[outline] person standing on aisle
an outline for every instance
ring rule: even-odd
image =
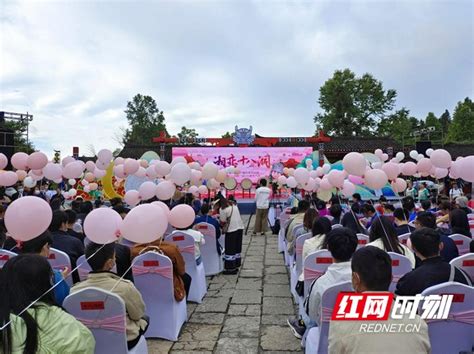
[[[260,187],[256,189],[256,217],[253,234],[254,235],[261,233],[263,236],[267,230],[268,220],[269,200],[270,202],[271,190],[267,186],[267,179],[260,179]]]
[[[218,202],[219,208],[219,218],[222,225],[222,232],[225,233],[224,270],[223,274],[236,274],[241,264],[242,239],[244,226],[242,221],[238,207],[231,201],[225,198],[220,198]]]

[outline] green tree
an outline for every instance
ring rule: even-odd
[[[181,132],[177,134],[178,139],[179,137],[180,144],[185,145],[189,144],[188,138],[189,140],[198,136],[198,134],[195,129],[189,129],[183,126],[181,129]]]
[[[227,132],[220,137],[225,138],[233,138],[233,137],[235,133],[235,132],[230,133],[228,130]]]
[[[146,96],[139,94],[137,94],[127,104],[127,108],[125,111],[129,127],[124,131],[123,142],[125,144],[131,143],[136,144],[148,145],[152,143],[152,139],[159,136],[163,131],[167,137],[168,135],[165,123],[165,118],[162,111],[159,110],[155,101],[151,96]]]
[[[4,127],[13,131],[14,137],[14,148],[15,152],[20,152],[31,153],[35,151],[34,145],[29,140],[28,142],[25,135],[29,124],[25,120],[24,122],[15,120],[6,120],[4,123]]]
[[[451,123],[451,117],[449,111],[446,109],[444,113],[440,116],[439,120],[442,128],[443,134],[446,135],[448,131],[449,127],[449,126]]]
[[[358,78],[349,68],[342,71],[339,70],[334,73],[333,77],[326,81],[320,89],[319,105],[325,112],[317,114],[314,119],[318,129],[321,128],[328,133],[340,136],[369,136],[373,134],[377,126],[377,122],[381,119],[385,117],[387,112],[392,110],[394,106],[397,93],[395,90],[384,90],[382,82],[377,80],[370,74],[367,73]]]
[[[433,112],[429,112],[425,120],[425,127],[434,127],[436,131],[440,131],[441,127],[441,124],[439,120],[434,114]]]
[[[383,137],[389,137],[394,139],[398,142],[404,144],[412,143],[413,139],[411,134],[414,127],[418,124],[418,120],[414,117],[410,117],[408,109],[404,108],[398,110],[392,114],[386,117],[382,118],[378,125],[377,134]]]
[[[474,143],[474,103],[470,98],[466,97],[464,101],[458,103],[453,114],[453,118],[451,123],[449,127],[447,140],[449,142]]]

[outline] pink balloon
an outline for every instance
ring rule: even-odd
[[[138,170],[136,171],[138,172],[135,172],[134,176],[141,178],[145,178],[146,176],[146,171],[144,167],[140,166]]]
[[[296,188],[296,187],[298,183],[294,177],[295,176],[291,176],[287,178],[286,183],[288,187],[292,188]]]
[[[147,182],[142,183],[139,188],[139,195],[141,199],[142,200],[146,200],[150,199],[154,197],[156,193],[156,188],[157,188],[156,184],[150,181],[145,181]]]
[[[308,181],[303,187],[304,190],[309,192],[313,191],[316,187],[316,183],[314,179],[310,178],[309,177]],[[308,159],[307,161],[309,161]]]
[[[73,157],[69,156],[66,156],[66,157],[62,159],[62,166],[64,167],[68,165],[68,164],[76,161]]]
[[[99,161],[100,161],[105,164],[108,164],[113,159],[113,155],[111,151],[107,149],[103,149],[99,151],[97,155]]]
[[[42,172],[45,178],[49,180],[53,181],[62,177],[63,173],[63,169],[61,165],[50,162],[44,167]],[[34,171],[36,175],[36,173],[38,171]]]
[[[320,186],[320,188],[323,190],[327,190],[325,191],[332,189],[332,187],[333,187],[329,181],[325,176],[321,181]]]
[[[129,158],[127,158],[124,163],[124,171],[126,175],[132,175],[135,173],[136,173],[140,166],[137,160]]]
[[[170,176],[171,180],[177,185],[183,185],[190,180],[191,176],[191,170],[187,164],[185,163],[179,162],[181,163],[176,163],[171,169]]]
[[[287,177],[286,179],[286,177],[282,175],[283,176],[279,176],[277,180],[278,184],[282,185],[286,184]]]
[[[27,175],[26,171],[22,170],[17,170],[16,173],[19,181],[23,181],[24,179]]]
[[[162,237],[167,228],[168,224],[166,216],[163,210],[159,206],[151,204],[143,204],[134,208],[128,213],[123,221],[121,228],[121,234],[128,240],[138,243],[147,243],[152,242]]]
[[[417,171],[417,165],[413,162],[409,161],[409,162],[404,163],[401,169],[401,173],[406,176],[413,176]]]
[[[159,161],[153,166],[155,166],[155,170],[157,174],[159,177],[163,177],[169,174],[171,170],[170,164],[165,161]]]
[[[0,174],[0,185],[8,187],[14,185],[18,181],[18,177],[16,173],[12,171],[7,171]]]
[[[297,183],[304,185],[302,184],[306,184],[310,177],[310,173],[309,172],[306,168],[300,167],[294,171],[294,177]]]
[[[86,169],[90,172],[94,172],[96,168],[96,166],[94,162],[92,161],[87,161],[85,165]]]
[[[130,190],[125,193],[124,200],[126,203],[133,207],[134,206],[138,204],[140,200],[140,196],[138,191],[134,190]]]
[[[208,188],[204,185],[202,185],[198,187],[198,191],[199,193],[204,195],[207,194],[208,194]]]
[[[356,187],[354,184],[349,181],[344,181],[343,185],[342,192],[345,197],[350,197],[355,193]]]
[[[48,158],[47,157],[44,153],[40,152],[34,152],[29,156],[27,160],[27,164],[30,169],[36,170],[40,170],[44,168],[48,162]]]
[[[366,186],[373,189],[380,189],[384,187],[387,183],[388,182],[388,178],[386,174],[383,170],[382,170],[377,169],[367,170],[364,177],[365,183]]]
[[[436,167],[440,168],[444,168],[446,169],[450,167],[452,162],[452,160],[451,156],[449,152],[443,149],[437,149],[432,152],[431,151],[430,159],[431,163]]]
[[[94,172],[94,176],[96,179],[100,179],[104,177],[106,175],[106,171],[104,170],[100,170],[102,169],[95,168]]]
[[[196,186],[190,186],[188,190],[188,193],[190,193],[194,195],[198,194],[198,187]]]
[[[104,163],[98,160],[97,161],[95,164],[95,169],[105,170],[109,167],[110,163]]]
[[[365,157],[361,154],[356,152],[352,152],[345,155],[342,162],[344,169],[350,174],[359,176],[363,176],[366,170],[366,162]]]
[[[91,191],[97,190],[98,186],[98,184],[96,183],[91,183],[88,185],[90,190]]]
[[[193,223],[195,218],[195,214],[194,209],[190,206],[186,204],[180,204],[171,209],[169,219],[169,223],[176,228],[183,229],[181,228],[186,228],[190,227]]]
[[[29,156],[26,153],[22,152],[16,152],[11,158],[11,162],[12,166],[16,169],[22,170],[26,170],[28,168],[27,161]]]
[[[407,188],[407,184],[405,180],[401,178],[395,178],[397,179],[391,182],[391,186],[395,193],[399,193],[403,192]]]
[[[150,204],[155,205],[156,205],[160,207],[164,213],[166,217],[166,220],[168,220],[170,214],[170,210],[168,206],[166,204],[161,201],[155,201]]]
[[[432,167],[432,163],[431,163],[430,159],[426,158],[421,158],[417,163],[417,171],[421,173],[426,173],[430,171]]]
[[[381,159],[383,162],[387,161],[389,157],[388,154],[384,153],[383,153],[381,157]]]
[[[140,166],[144,168],[145,170],[149,165],[149,164],[147,160],[140,159],[139,162]]]
[[[383,154],[383,151],[380,149],[376,149],[374,153],[375,155],[381,159]]]
[[[8,164],[8,158],[2,153],[0,153],[0,169],[5,169]]]
[[[156,188],[156,195],[158,199],[163,200],[168,200],[172,198],[176,190],[175,186],[172,182],[168,181],[164,181],[160,183],[159,183]]]
[[[449,172],[448,169],[442,168],[435,168],[434,176],[438,179],[439,179],[443,178],[447,176]]]
[[[64,167],[63,172],[63,176],[68,179],[75,178],[80,178],[83,172],[83,164],[79,161],[75,161],[70,163],[69,163]]]
[[[474,183],[474,156],[468,156],[457,162],[460,166],[459,171],[459,177],[468,182]]]
[[[195,170],[191,170],[191,176],[190,183],[196,186],[199,186],[201,183],[201,178],[202,174],[201,171]]]
[[[5,225],[9,233],[15,240],[22,241],[28,241],[38,236],[48,229],[52,219],[52,210],[48,203],[41,198],[34,196],[27,196],[14,200],[7,209],[4,216]]]
[[[207,162],[203,167],[202,172],[203,179],[209,179],[214,178],[217,176],[218,172],[218,166],[211,162]],[[237,171],[234,171],[234,173],[237,173]]]
[[[150,166],[146,168],[146,176],[151,179],[154,179],[158,177],[158,175],[155,169],[155,167],[154,165],[150,165]]]
[[[119,178],[125,178],[126,176],[124,170],[124,165],[117,165],[113,168],[114,174],[115,176]]]
[[[348,178],[349,181],[354,184],[360,185],[364,184],[364,179],[361,177],[353,175],[349,175]]]
[[[122,157],[118,157],[114,160],[114,164],[115,166],[120,165],[124,163],[124,159]]]
[[[226,178],[227,178],[227,174],[225,170],[224,169],[220,169],[222,170],[219,170],[216,177],[215,178],[218,182],[223,183],[224,183]]]
[[[391,162],[385,163],[387,164],[382,165],[382,170],[386,173],[387,177],[391,180],[395,180],[399,174],[399,166],[396,164]]]
[[[339,188],[343,188],[342,187],[344,183],[345,176],[344,172],[336,170],[331,170],[328,175],[327,177],[330,184],[335,187]]]
[[[95,177],[93,173],[89,172],[87,172],[84,177],[84,179],[90,183],[94,181],[95,179]]]
[[[86,217],[84,221],[84,232],[88,239],[99,244],[107,244],[116,241],[120,234],[120,228],[122,224],[122,218],[116,211],[110,208],[98,208],[90,212]]]

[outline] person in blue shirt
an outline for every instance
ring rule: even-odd
[[[402,206],[403,208],[408,210],[409,212],[409,222],[413,221],[415,220],[417,215],[416,212],[415,202],[413,198],[409,196],[402,198]]]
[[[215,218],[211,216],[212,212],[212,208],[207,204],[203,204],[201,207],[200,211],[201,215],[195,218],[194,225],[198,224],[199,223],[208,223],[214,226],[216,231],[216,246],[218,254],[221,255],[222,252],[221,247],[218,241],[221,235],[221,227],[219,221]]]
[[[378,218],[378,214],[373,206],[369,204],[364,204],[361,209],[364,216],[367,220],[366,229],[369,229],[373,222]]]
[[[48,259],[50,252],[50,246],[52,243],[52,239],[51,235],[49,231],[45,231],[45,232],[33,239],[22,243],[19,248],[22,253],[37,254],[42,256]],[[57,303],[61,306],[65,298],[69,295],[70,289],[68,284],[64,281],[64,277],[63,273],[70,271],[70,269],[64,269],[63,271],[55,270],[53,268],[54,278],[54,284],[61,283],[54,288],[54,296]]]

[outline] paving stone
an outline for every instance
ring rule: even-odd
[[[266,274],[264,280],[264,286],[267,284],[289,284],[288,274]]]
[[[195,313],[189,318],[189,322],[192,323],[213,324],[223,324],[225,315],[224,313]]]
[[[233,295],[234,289],[232,288],[224,288],[226,289],[212,290],[208,290],[206,297],[232,297]]]
[[[285,266],[279,265],[281,266],[265,266],[265,274],[283,274],[287,275],[287,269]]]
[[[224,337],[224,333],[219,340],[216,349],[216,353],[221,353],[230,354],[237,353],[250,354],[254,354],[258,353],[259,342],[258,338],[242,338],[238,340],[234,338]]]
[[[263,257],[261,255],[259,256],[245,256],[244,259],[244,264],[248,262],[261,262],[263,261]],[[281,265],[281,262],[280,263]]]
[[[264,268],[263,259],[259,262],[244,262],[242,269],[262,269]]]
[[[290,315],[294,314],[294,307],[293,302],[291,298],[277,297],[263,297],[263,314],[280,315]]]
[[[232,304],[260,304],[261,302],[262,292],[259,290],[236,290],[232,298]]]
[[[198,350],[210,350],[212,351],[218,338],[222,325],[211,325],[203,324],[187,323],[183,329],[178,342],[173,345],[173,350],[189,350],[193,351]]]
[[[242,269],[239,274],[240,277],[245,278],[249,278],[262,277],[263,275],[263,268],[261,269]]]
[[[174,354],[212,354],[212,351],[205,351],[187,350],[173,350],[169,353]],[[153,354],[155,353],[151,353],[149,354]]]
[[[266,269],[267,267],[268,266],[275,265],[279,265],[283,264],[283,260],[279,258],[265,258],[264,264]]]
[[[228,337],[233,337],[237,338],[246,337],[258,337],[260,328],[260,317],[254,316],[240,316],[236,317],[227,317],[225,321],[224,326],[222,330],[222,334]]]
[[[262,325],[272,325],[287,326],[287,319],[293,315],[294,314],[288,315],[264,315],[266,314],[262,315],[261,320]]]
[[[205,297],[202,303],[197,306],[195,312],[226,312],[230,299],[229,297],[216,298],[214,297]]]
[[[262,279],[260,278],[240,278],[237,283],[236,285],[236,289],[251,290],[260,290],[262,287]]]
[[[261,305],[243,305],[231,304],[227,313],[228,315],[233,316],[260,316],[261,314]]]
[[[148,352],[151,354],[152,353],[168,353],[171,349],[174,343],[166,340],[156,339],[147,339]]]
[[[266,284],[264,288],[264,296],[285,297],[289,297],[291,296],[290,289],[288,284]]]
[[[264,326],[263,329],[261,338],[260,345],[263,350],[288,351],[301,351],[301,340],[296,339],[288,327],[272,326]]]

